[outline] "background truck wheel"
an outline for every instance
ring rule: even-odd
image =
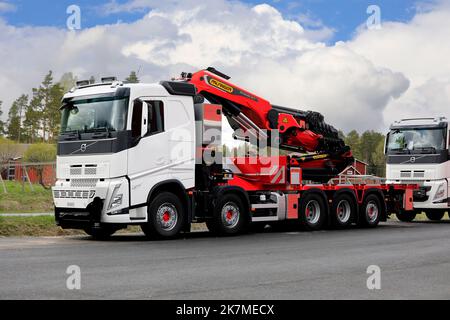
[[[92,237],[97,240],[106,240],[116,232],[116,230],[112,228],[104,226],[103,226],[99,228],[88,228],[84,229],[85,232]]]
[[[417,214],[417,212],[413,211],[401,211],[397,213],[396,212],[396,217],[397,217],[399,221],[406,222],[412,222],[415,218]]]
[[[319,194],[309,193],[302,198],[299,210],[299,218],[301,226],[305,227],[310,230],[320,230],[323,226],[326,219],[326,208],[325,203],[323,199]]]
[[[350,195],[346,194],[341,194],[333,199],[331,215],[332,223],[333,227],[338,228],[343,228],[347,227],[352,224],[357,213],[357,207],[354,200]]]
[[[372,194],[366,197],[360,209],[359,218],[358,224],[363,227],[372,228],[376,227],[379,223],[382,210],[381,202],[377,196]]]
[[[443,217],[445,213],[445,211],[435,210],[427,210],[429,211],[425,211],[425,213],[428,219],[432,221],[440,221]]]
[[[183,225],[184,219],[184,213],[182,204],[179,198],[175,195],[169,192],[163,192],[155,197],[148,208],[148,222],[140,227],[147,237],[160,239],[165,238],[173,238],[179,233]]]
[[[220,235],[234,235],[243,232],[247,224],[247,211],[239,197],[233,194],[226,194],[217,199],[216,202],[212,219],[207,220],[207,228],[213,233]]]

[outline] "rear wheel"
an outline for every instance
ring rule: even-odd
[[[224,235],[234,235],[243,232],[248,223],[247,218],[247,211],[239,197],[234,194],[226,194],[216,200],[213,216],[211,219],[206,222],[208,229],[215,234]]]
[[[378,197],[373,194],[369,194],[365,199],[360,209],[359,218],[358,224],[363,227],[372,228],[376,227],[379,224],[382,211],[381,203]]]
[[[305,227],[310,230],[320,230],[323,226],[326,219],[326,208],[325,203],[323,199],[319,194],[311,193],[304,196],[301,202],[299,209],[299,218],[301,225]]]
[[[443,217],[445,213],[445,211],[437,210],[429,210],[425,212],[425,213],[428,219],[432,221],[440,221]]]
[[[336,197],[333,201],[331,216],[333,226],[337,228],[344,228],[349,226],[353,221],[356,214],[356,205],[354,199],[350,195],[346,194],[341,194]]]
[[[417,212],[413,211],[401,211],[397,213],[396,212],[396,217],[397,217],[399,221],[406,222],[412,222],[415,218],[417,214]]]
[[[140,227],[145,234],[145,235],[151,238],[171,238],[176,236],[180,231],[184,222],[184,212],[182,204],[179,198],[175,195],[169,192],[163,192],[154,198],[148,209],[148,222]]]

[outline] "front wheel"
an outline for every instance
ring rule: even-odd
[[[396,213],[396,217],[397,217],[399,221],[404,222],[412,222],[415,218],[417,214],[415,211],[403,211]]]
[[[444,216],[445,213],[446,212],[437,210],[438,211],[433,210],[429,210],[425,212],[425,213],[428,219],[432,221],[440,221]]]
[[[147,237],[152,238],[174,238],[180,231],[184,222],[184,213],[182,204],[179,198],[171,192],[163,192],[155,197],[148,207],[148,222],[140,227]]]

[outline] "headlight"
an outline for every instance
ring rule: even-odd
[[[118,192],[121,186],[121,184],[120,184],[115,187],[111,197],[111,199],[109,203],[108,210],[115,208],[121,205],[122,204],[123,194],[118,194]]]
[[[445,184],[440,184],[438,188],[436,193],[433,199],[434,200],[436,200],[444,197],[445,195]]]

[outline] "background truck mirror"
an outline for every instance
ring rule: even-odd
[[[387,147],[389,139],[390,133],[387,133],[385,140],[384,147],[384,154],[387,154]]]

